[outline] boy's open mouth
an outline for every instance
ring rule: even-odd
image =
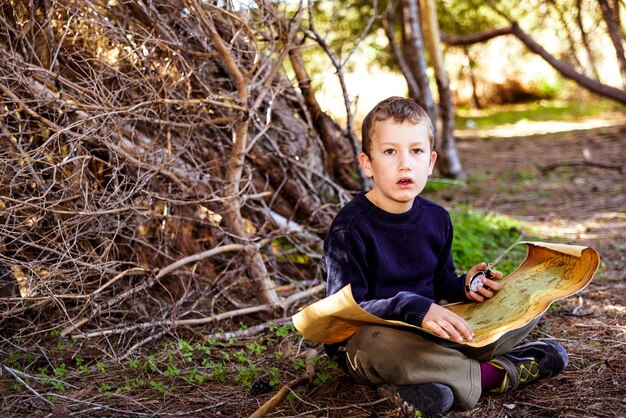
[[[408,185],[413,183],[413,180],[409,178],[402,178],[398,180],[397,184],[402,185]]]

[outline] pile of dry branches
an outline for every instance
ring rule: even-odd
[[[56,329],[75,338],[118,335],[118,349],[124,353],[181,325],[208,324],[239,313],[278,312],[298,300],[302,290],[319,282],[318,265],[310,260],[319,256],[319,243],[336,207],[349,198],[345,190],[357,186],[345,174],[355,161],[341,157],[342,150],[352,151],[349,138],[306,98],[308,89],[297,49],[300,10],[289,15],[260,1],[257,8],[234,12],[204,1],[102,1],[78,2],[11,0],[0,5],[0,92],[2,99],[0,166],[0,253],[1,297],[0,327],[38,331]],[[299,89],[281,71],[290,59],[298,73]]]

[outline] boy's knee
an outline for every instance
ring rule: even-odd
[[[362,326],[359,330],[350,340],[348,344],[348,352],[350,348],[359,349],[367,348],[369,350],[376,351],[387,348],[390,340],[386,336],[386,331],[385,327],[375,326]]]

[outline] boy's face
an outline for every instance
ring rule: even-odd
[[[424,123],[414,124],[409,122],[397,123],[391,119],[376,122],[371,140],[370,158],[362,152],[359,157],[359,161],[366,176],[373,177],[374,187],[367,194],[368,199],[385,211],[393,213],[402,213],[408,211],[412,206],[415,197],[419,195],[425,187],[428,177],[432,172],[437,156],[436,152],[431,151],[427,128]]]

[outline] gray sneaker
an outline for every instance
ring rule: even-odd
[[[504,393],[517,389],[517,388],[557,374],[563,371],[568,366],[568,356],[564,348],[560,345],[552,341],[542,340],[536,340],[519,345],[506,354],[494,357],[489,363],[498,368],[504,370],[506,374],[501,386],[491,390],[491,392]]]
[[[406,416],[437,417],[451,409],[454,401],[453,391],[447,386],[437,383],[422,383],[424,384],[404,385],[398,385],[386,384],[378,387],[378,392],[381,396],[386,397],[394,406],[399,408]]]

